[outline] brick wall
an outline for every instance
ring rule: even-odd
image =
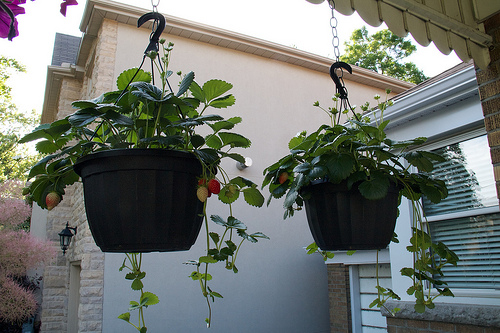
[[[486,70],[476,69],[476,75],[479,87],[479,91],[485,120],[485,126],[488,136],[495,178],[497,186],[497,194],[500,199],[500,12],[484,22],[485,32],[493,37],[493,45],[490,51],[491,62]]]
[[[327,264],[328,280],[329,305],[330,321],[330,331],[333,333],[347,333],[352,332],[351,311],[350,292],[349,267],[342,264]]]
[[[65,256],[58,249],[58,256],[53,264],[44,268],[44,281],[41,319],[42,323],[41,332],[61,333],[68,331],[68,308],[70,277],[70,267],[72,263],[78,262],[81,268],[79,293],[80,299],[78,310],[78,332],[84,333],[101,333],[103,316],[104,268],[104,255],[95,244],[87,224],[83,198],[83,190],[82,185],[78,183],[67,188],[62,202],[47,215],[47,238],[59,244],[58,234],[65,226],[66,222],[78,229]],[[57,118],[61,119],[72,113],[71,102],[80,99],[94,98],[106,91],[113,90],[114,86],[114,60],[116,48],[117,22],[104,20],[100,31],[92,47],[97,55],[93,60],[92,73],[87,73],[83,80],[78,80],[74,78],[63,78],[58,104],[58,111]],[[91,85],[90,89],[86,88]]]

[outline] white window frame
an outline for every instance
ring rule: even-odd
[[[498,305],[498,299],[500,299],[500,289],[480,289],[458,288],[450,288],[456,297],[445,297],[437,298],[435,302],[457,303],[470,302],[469,298],[474,298],[478,300],[473,304]],[[458,212],[426,217],[426,224],[445,220],[490,214],[500,213],[500,208],[498,204],[496,206],[481,208]],[[480,128],[465,133],[440,140],[429,144],[422,147],[424,150],[429,151],[479,137],[487,134],[484,128]],[[437,295],[436,290],[431,290],[431,295]]]

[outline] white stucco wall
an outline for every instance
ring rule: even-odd
[[[327,275],[326,266],[319,256],[307,256],[303,248],[313,241],[303,212],[288,220],[283,220],[282,201],[273,201],[270,206],[259,209],[247,205],[242,201],[236,205],[234,215],[246,224],[251,232],[262,231],[272,239],[253,244],[247,242],[240,253],[237,275],[225,270],[222,266],[214,272],[213,288],[225,297],[213,305],[212,332],[301,332],[329,332]],[[238,115],[244,119],[234,130],[252,139],[252,147],[239,152],[253,160],[253,166],[240,172],[233,161],[222,165],[231,176],[242,175],[261,185],[263,169],[287,154],[287,143],[291,137],[302,130],[312,130],[328,120],[322,112],[311,105],[318,100],[326,107],[335,91],[329,75],[285,63],[178,37],[165,35],[166,39],[175,43],[170,69],[185,73],[194,70],[198,84],[213,78],[222,79],[234,84],[232,91],[236,98],[236,105],[228,109],[210,111],[228,117]],[[197,284],[188,277],[194,268],[181,264],[190,259],[195,259],[204,254],[203,229],[197,243],[188,252],[145,254],[143,266],[148,275],[144,281],[145,289],[158,294],[161,303],[146,310],[148,331],[197,332],[205,329],[206,305]],[[105,257],[104,310],[103,332],[123,332],[132,328],[115,317],[127,310],[129,301],[139,296],[130,290],[130,284],[118,270],[125,255],[108,253]],[[147,31],[119,24],[115,76],[125,69],[138,66],[148,40]],[[352,102],[358,105],[383,92],[353,82],[348,84]],[[227,207],[212,197],[209,201],[209,214],[228,215]],[[174,88],[178,81],[174,73],[170,82]],[[268,193],[262,192],[267,199]]]

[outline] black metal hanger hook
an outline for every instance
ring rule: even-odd
[[[337,69],[343,69],[347,70],[351,75],[352,73],[352,69],[350,65],[344,62],[336,62],[331,65],[330,70],[330,76],[334,82],[336,86],[337,93],[339,94],[341,99],[347,99],[347,90],[344,85],[342,80],[339,77],[336,72]]]
[[[159,39],[165,27],[166,21],[163,15],[157,12],[150,12],[143,15],[138,19],[137,26],[138,28],[146,22],[152,19],[155,21],[153,27],[154,29],[150,37],[150,42],[144,53],[146,54],[152,51],[158,52],[159,48],[158,43],[159,43]]]

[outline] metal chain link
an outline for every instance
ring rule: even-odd
[[[329,5],[331,9],[331,13],[330,25],[332,29],[332,33],[333,37],[332,39],[332,43],[334,51],[334,55],[336,59],[336,61],[339,61],[340,55],[340,48],[339,50],[340,40],[338,34],[337,28],[338,22],[337,17],[336,19],[334,11],[335,9],[335,4],[333,0],[329,0]]]
[[[340,47],[339,49],[340,41],[337,29],[338,21],[335,15],[335,5],[334,0],[328,0],[329,5],[331,9],[331,14],[330,25],[332,29],[332,43],[334,51],[334,55],[336,63],[340,62]],[[344,72],[342,67],[333,69],[335,75],[340,80],[339,87],[345,92],[345,96],[347,96],[347,90],[344,83],[343,78]]]
[[[158,13],[158,5],[159,7],[160,0],[151,0],[152,10],[153,13]],[[156,20],[154,20],[152,26],[152,31],[150,35],[150,39],[152,37],[155,31],[158,27],[158,21]]]
[[[151,11],[156,12],[158,12],[158,8],[160,1],[161,0],[156,0],[156,4],[155,5],[155,0],[151,0],[152,8],[154,9]]]

